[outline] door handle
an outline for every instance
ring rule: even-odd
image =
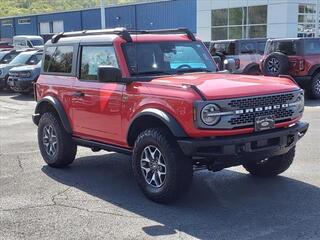
[[[80,91],[78,91],[74,93],[73,96],[73,97],[80,98],[85,96],[85,93]]]

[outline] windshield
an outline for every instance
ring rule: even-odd
[[[156,42],[149,43],[145,42],[141,43],[128,43],[124,45],[124,49],[131,75],[170,74],[188,72],[215,72],[216,70],[215,66],[211,57],[201,42],[174,42],[162,42],[154,43]]]
[[[11,65],[15,65],[24,64],[27,62],[31,55],[29,54],[22,53],[20,54],[13,59],[10,63]]]
[[[2,57],[1,62],[0,60],[0,64],[6,64],[11,62],[18,54],[17,52],[11,52],[13,53],[9,53]]]
[[[0,60],[9,52],[4,51],[2,52],[0,52]]]
[[[30,40],[30,42],[31,42],[33,46],[40,46],[44,45],[44,44],[42,40]]]

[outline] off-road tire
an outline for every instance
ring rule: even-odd
[[[171,133],[161,128],[152,128],[144,131],[138,136],[135,142],[132,159],[132,166],[134,174],[139,186],[147,198],[158,203],[168,203],[176,200],[186,193],[191,184],[193,176],[193,166],[191,161],[192,160],[184,156],[182,152]],[[143,151],[149,146],[154,146],[160,151],[165,161],[166,169],[166,174],[162,186],[158,187],[153,186],[147,182],[146,178],[141,167],[142,165]]]
[[[40,150],[42,156],[44,160],[49,166],[59,168],[64,167],[70,164],[74,161],[76,154],[77,150],[77,146],[72,139],[71,135],[66,132],[59,118],[56,114],[49,112],[42,114],[39,122],[38,129],[38,143]],[[57,142],[56,145],[56,149],[55,154],[52,155],[48,154],[44,141],[44,136],[45,132],[44,132],[46,128],[50,128],[50,125],[54,130]]]
[[[320,72],[318,73],[317,74],[313,76],[310,86],[309,93],[310,91],[310,98],[315,99],[320,99]]]
[[[243,167],[251,174],[258,177],[273,177],[280,174],[284,172],[289,168],[292,163],[294,159],[295,153],[295,147],[288,152],[288,153],[281,155],[272,157],[262,162],[249,162],[244,164]]]
[[[263,61],[262,70],[263,74],[267,76],[273,76],[275,77],[281,75],[287,75],[289,71],[290,63],[288,57],[288,56],[283,53],[279,52],[274,52],[267,56],[265,60]]]
[[[244,72],[244,74],[249,75],[261,75],[261,73],[260,69],[258,65],[254,66],[253,66],[248,69]]]

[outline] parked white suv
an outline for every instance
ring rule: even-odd
[[[14,36],[13,39],[13,47],[16,49],[24,49],[33,48],[42,50],[44,46],[44,41],[42,37],[40,36],[24,35],[20,35],[18,36]]]

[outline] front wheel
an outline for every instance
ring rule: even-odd
[[[182,196],[188,189],[192,181],[193,172],[193,168],[191,160],[184,156],[179,147],[171,135],[165,129],[155,128],[146,130],[139,135],[135,143],[132,160],[133,171],[139,185],[145,195],[153,201],[161,203],[168,203],[173,201]]]
[[[312,79],[312,81],[310,87],[310,97],[313,99],[320,99],[320,73],[317,73]]]
[[[38,129],[38,142],[41,154],[43,158],[48,165],[52,167],[64,167],[70,164],[74,161],[76,154],[77,150],[77,146],[73,141],[71,136],[66,132],[59,119],[55,114],[49,112],[43,114],[39,122]]]
[[[258,162],[249,162],[244,164],[243,167],[251,174],[258,177],[273,177],[284,172],[289,168],[292,163],[294,159],[295,153],[295,148],[292,148],[288,153],[281,155],[268,158],[262,160]]]

